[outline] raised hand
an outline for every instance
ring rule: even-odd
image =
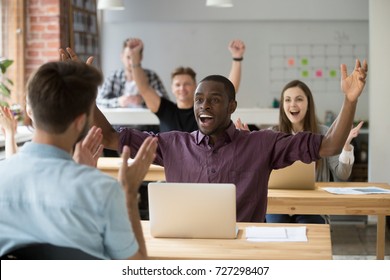
[[[67,47],[65,51],[63,48],[61,48],[59,49],[60,59],[60,61],[65,61],[70,60],[78,62],[82,62],[74,51],[69,47]],[[91,65],[93,61],[93,56],[91,56],[87,59],[86,64]]]
[[[360,121],[358,125],[350,130],[350,132],[347,139],[345,143],[344,149],[348,151],[352,150],[352,148],[350,146],[351,141],[358,136],[361,128],[364,122],[362,121]]]
[[[16,130],[17,124],[17,122],[11,110],[7,107],[0,106],[0,127],[4,134],[14,134]]]
[[[7,107],[4,107],[0,106],[0,128],[4,135],[5,139],[5,157],[7,158],[11,156],[16,153],[18,149],[15,137],[16,132],[17,128],[17,121],[13,115],[12,111]]]
[[[345,64],[341,64],[340,68],[341,72],[341,88],[345,95],[347,99],[351,102],[356,102],[358,98],[363,90],[366,83],[366,79],[367,75],[368,67],[366,60],[363,61],[363,65],[362,66],[358,58],[355,63],[355,67],[352,73],[348,77],[347,68]]]
[[[128,161],[130,154],[130,150],[128,146],[124,146],[122,153],[122,164],[119,170],[118,179],[122,185],[127,196],[137,196],[139,187],[149,169],[150,164],[152,163],[156,155],[157,143],[157,137],[151,137],[146,138],[138,151],[136,156],[133,161],[129,166]]]
[[[245,50],[245,45],[243,41],[239,40],[232,40],[229,44],[228,48],[231,53],[233,58],[243,58],[243,57]]]
[[[132,63],[137,64],[139,64],[141,60],[142,53],[143,47],[143,43],[141,39],[137,38],[130,38],[127,42],[127,46],[130,50],[131,57],[132,61]]]
[[[97,166],[97,162],[102,153],[103,149],[102,141],[103,137],[101,129],[93,125],[88,132],[85,138],[76,143],[75,148],[73,155],[73,159],[80,164],[83,164],[95,167]]]
[[[234,122],[236,129],[250,131],[250,130],[247,124],[246,123],[242,123],[241,119],[239,118],[235,121],[237,122]]]

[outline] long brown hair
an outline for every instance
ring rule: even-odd
[[[300,80],[293,80],[285,85],[281,93],[279,111],[279,124],[277,130],[288,133],[292,133],[292,124],[288,118],[284,110],[283,104],[285,91],[290,88],[297,87],[301,89],[304,93],[308,100],[308,104],[307,111],[304,118],[304,128],[303,126],[304,131],[309,131],[315,133],[320,133],[319,129],[318,122],[315,111],[315,106],[312,93],[308,86]]]

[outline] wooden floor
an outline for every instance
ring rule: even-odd
[[[331,239],[332,243],[333,259],[345,259],[349,260],[368,259],[376,259],[376,225],[343,224],[331,224]],[[390,259],[390,231],[388,227],[386,233],[385,257],[386,261]]]

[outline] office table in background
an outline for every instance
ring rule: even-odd
[[[333,183],[317,182],[315,190],[285,190],[269,189],[268,194],[268,204],[267,213],[278,214],[324,214],[335,215],[377,215],[377,245],[376,249],[377,255],[377,259],[384,259],[385,247],[385,240],[386,226],[385,217],[390,215],[390,195],[386,194],[340,195],[332,194],[322,189],[322,187],[363,187],[374,186],[387,189],[390,189],[390,185],[383,183],[359,182],[331,182]]]
[[[100,157],[97,164],[97,168],[103,172],[115,178],[117,178],[122,159],[118,157]],[[147,181],[164,181],[165,177],[164,168],[160,166],[156,165],[151,165],[148,172],[147,173],[144,180]]]
[[[159,125],[159,120],[155,114],[148,109],[140,108],[99,108],[105,116],[111,125]],[[235,112],[232,115],[232,120],[236,121],[238,117],[245,123],[258,125],[259,124],[270,125],[277,124],[279,111],[278,109],[270,108],[237,108]]]
[[[195,260],[199,259],[218,260],[228,259],[255,260],[286,260],[290,259],[307,260],[311,260],[332,259],[332,252],[329,225],[299,224],[276,224],[254,223],[237,223],[239,230],[237,239],[194,239],[172,238],[153,238],[150,234],[149,221],[142,221],[143,234],[144,234],[148,255],[152,259],[188,259]],[[303,226],[307,226],[307,242],[254,242],[246,240],[245,235],[244,228],[250,226],[272,227],[279,226],[288,227]]]

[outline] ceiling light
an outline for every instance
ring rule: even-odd
[[[124,10],[125,8],[124,4],[124,0],[98,0],[98,9],[101,10]]]
[[[233,3],[232,0],[207,0],[206,2],[206,6],[215,7],[233,7]]]

